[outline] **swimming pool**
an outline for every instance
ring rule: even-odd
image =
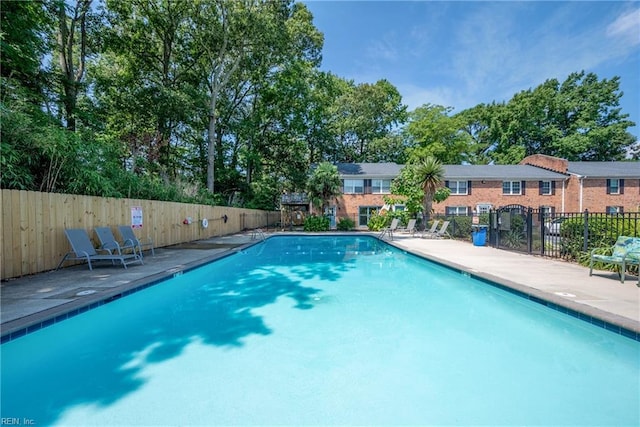
[[[271,238],[251,248],[2,345],[2,418],[32,420],[41,425],[227,425],[231,424],[488,425],[639,425],[640,343],[527,300],[447,268],[405,253],[369,237],[304,237],[284,236]]]

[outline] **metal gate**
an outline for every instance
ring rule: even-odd
[[[489,245],[498,248],[528,253],[541,253],[543,248],[540,223],[543,219],[539,210],[521,205],[510,205],[491,211],[489,217]]]

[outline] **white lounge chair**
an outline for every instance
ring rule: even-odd
[[[441,228],[436,231],[432,233],[426,233],[421,237],[432,238],[436,238],[438,239],[444,237],[450,237],[449,233],[447,231],[450,221],[443,221]]]
[[[393,239],[393,233],[397,228],[399,223],[399,219],[397,218],[393,218],[390,225],[382,230],[379,235],[378,238],[383,239],[387,234],[392,241]]]
[[[401,230],[404,232],[411,234],[412,236],[415,234],[416,230],[416,219],[410,219],[405,229]]]
[[[82,229],[65,229],[64,232],[73,250],[64,255],[64,256],[56,268],[57,271],[66,260],[82,260],[87,261],[90,270],[92,270],[92,261],[111,261],[113,265],[118,260],[126,270],[128,264],[136,262],[143,263],[141,257],[136,254],[124,254],[106,249],[99,249],[105,253],[100,254],[93,245],[86,230]]]
[[[421,236],[422,237],[426,237],[424,236],[428,234],[432,235],[435,234],[436,231],[439,224],[440,224],[440,220],[434,220],[430,229],[428,230],[424,230]]]

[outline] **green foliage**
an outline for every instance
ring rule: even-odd
[[[525,238],[524,233],[515,229],[512,229],[501,235],[501,243],[506,247],[515,249],[519,248],[526,242]]]
[[[448,229],[449,233],[454,237],[458,238],[469,239],[471,238],[472,228],[472,217],[466,216],[457,216],[450,218],[451,223]]]
[[[405,130],[411,144],[409,150],[410,161],[416,162],[428,157],[432,157],[445,164],[459,164],[467,160],[469,149],[469,135],[461,131],[464,125],[463,116],[450,116],[453,108],[427,104],[413,111],[410,115],[410,120]]]
[[[303,227],[304,231],[313,232],[318,232],[329,231],[330,226],[330,222],[329,217],[312,215],[305,218],[304,226]]]
[[[334,118],[332,125],[333,130],[341,144],[344,160],[348,162],[374,162],[384,154],[375,151],[372,147],[388,151],[384,155],[392,157],[399,157],[397,152],[400,142],[392,137],[394,128],[404,123],[407,117],[406,108],[402,103],[402,97],[396,88],[386,80],[380,80],[373,84],[365,83],[356,85],[352,81],[343,83],[340,94],[335,100],[332,107]]]
[[[434,201],[439,203],[447,199],[450,194],[450,190],[442,186],[444,177],[444,168],[435,158],[429,157],[416,164],[410,164],[406,165],[402,168],[398,177],[394,179],[391,185],[391,193],[405,197],[404,203],[409,216],[414,216],[421,211],[423,215],[422,223],[427,223],[432,209],[432,204]]]
[[[432,204],[437,191],[441,187],[444,180],[444,169],[442,165],[435,157],[430,156],[420,160],[417,164],[412,165],[417,182],[423,193],[423,209],[422,213],[423,219],[423,223],[428,223],[432,209]]]
[[[623,235],[637,237],[634,234],[638,228],[629,218],[622,219],[598,216],[589,218],[588,225],[588,234],[589,238],[586,253],[584,250],[584,217],[581,216],[568,219],[562,223],[560,228],[561,244],[561,253],[564,258],[571,260],[576,260],[586,266],[589,262],[589,251],[594,248],[610,247],[614,245],[618,236]]]
[[[355,221],[352,219],[348,217],[342,217],[344,218],[340,218],[337,224],[337,230],[344,231],[351,231],[355,229]]]
[[[307,191],[309,196],[315,205],[321,205],[321,212],[323,212],[329,201],[333,197],[340,195],[342,190],[341,185],[341,181],[338,172],[337,167],[328,162],[323,162],[315,168],[307,183]]]
[[[399,226],[402,227],[406,227],[406,224],[407,226],[409,220],[412,216],[408,211],[404,210],[397,210],[395,211],[391,211],[386,214],[386,216],[390,217],[389,223],[390,223],[392,219],[396,218],[399,219]]]
[[[86,0],[74,2],[7,1],[2,3],[0,131],[0,186],[8,188],[235,205],[272,209],[283,190],[300,191],[306,186],[309,167],[329,159],[334,162],[381,161],[416,164],[429,156],[446,163],[515,163],[532,152],[561,156],[571,160],[615,160],[634,147],[626,130],[633,125],[617,106],[621,96],[618,77],[600,80],[594,74],[574,73],[562,83],[552,79],[534,89],[517,94],[506,104],[482,105],[453,116],[447,107],[426,105],[411,113],[408,127],[404,128],[408,115],[398,90],[386,80],[361,84],[319,70],[323,39],[307,7],[301,2],[147,1],[106,0],[98,6]],[[408,167],[394,184],[394,193],[402,195],[409,215],[430,214],[432,201],[441,202],[449,195],[442,185],[428,186],[425,173]],[[312,185],[320,208],[339,193],[340,184],[334,175]],[[58,35],[70,44],[58,44]]]
[[[380,215],[376,213],[371,215],[369,220],[367,226],[370,231],[380,231],[384,228],[390,225],[392,218],[388,215]]]
[[[563,83],[551,78],[535,88],[517,93],[508,103],[477,106],[459,114],[466,132],[472,141],[469,160],[480,163],[515,164],[527,156],[534,154],[543,154],[564,158],[571,161],[599,161],[622,160],[633,147],[638,148],[634,137],[626,130],[636,124],[628,119],[629,115],[621,112],[619,102],[622,95],[619,77],[599,80],[595,74],[582,72],[571,73]]]

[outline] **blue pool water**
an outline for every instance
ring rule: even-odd
[[[640,343],[519,297],[449,269],[408,254],[368,237],[306,237],[285,236],[271,238],[256,246],[62,322],[1,345],[1,417],[33,421],[39,425],[220,425],[327,424],[354,425],[640,425]]]

